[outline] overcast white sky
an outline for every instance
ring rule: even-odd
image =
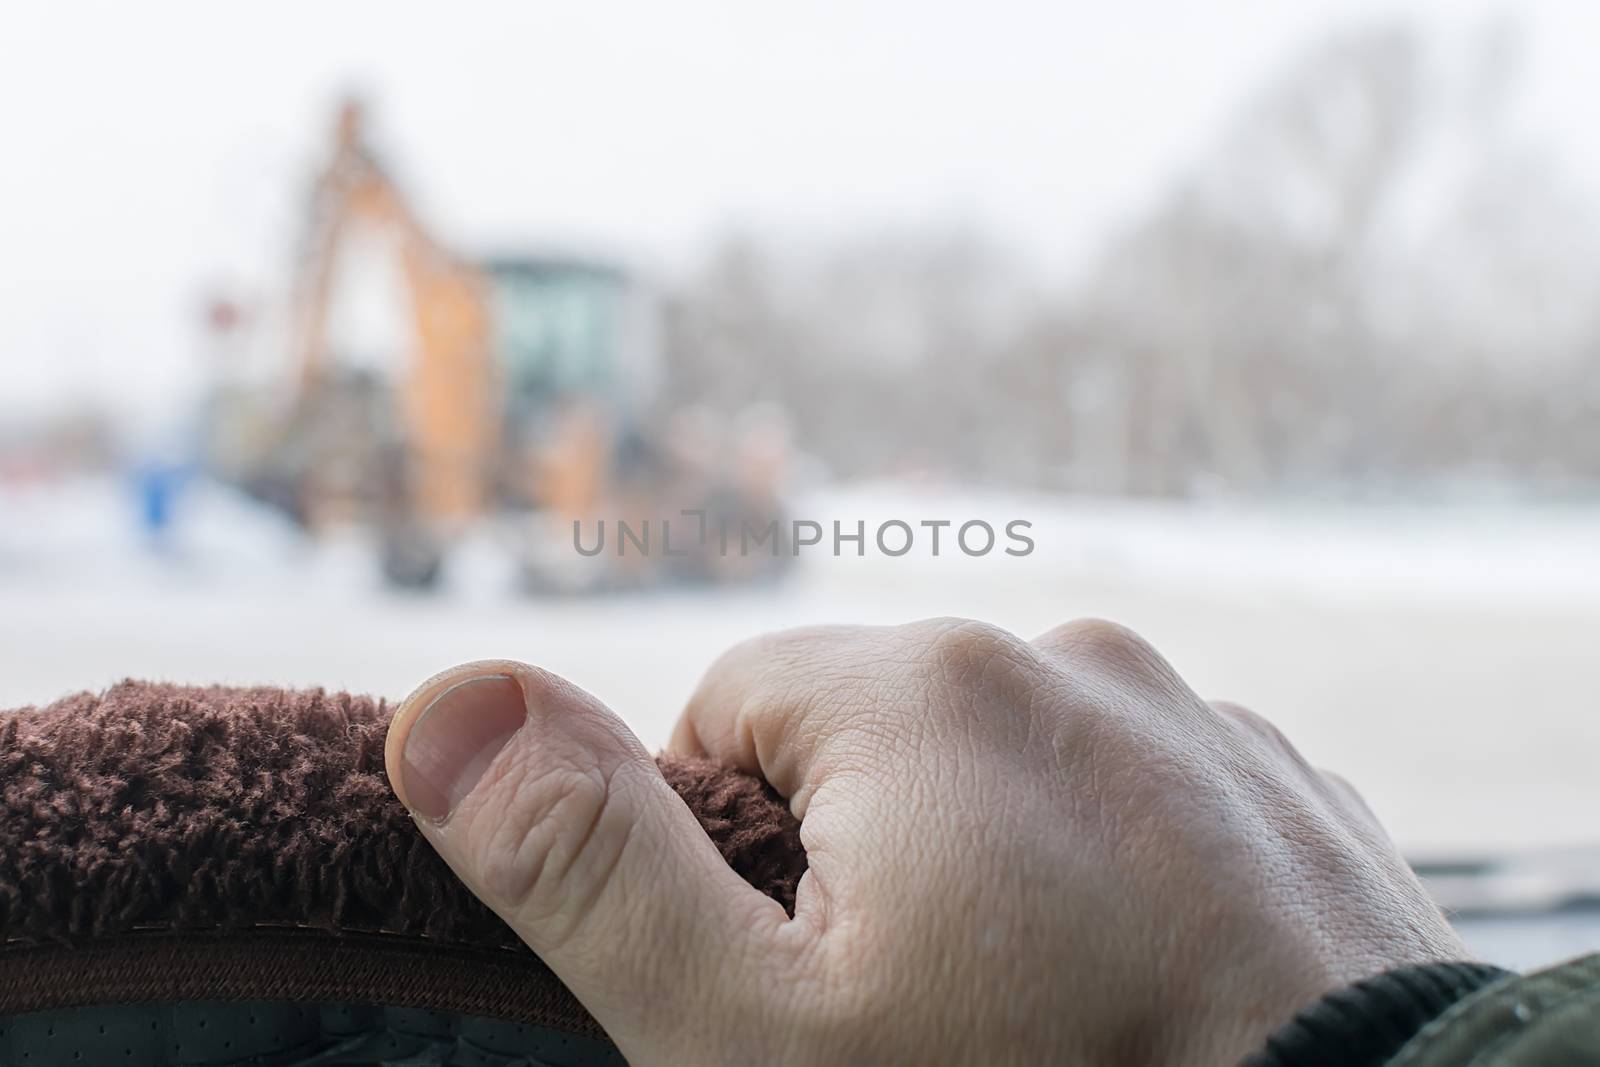
[[[601,247],[664,270],[685,262],[714,235],[738,226],[807,235],[865,227],[951,221],[987,229],[1050,268],[1070,267],[1105,230],[1151,201],[1212,138],[1245,98],[1326,29],[1391,13],[1455,34],[1499,9],[1466,0],[1377,3],[1352,0],[1072,3],[1017,0],[769,3],[752,0],[433,4],[290,2],[255,4],[98,3],[8,4],[0,25],[0,414],[37,412],[75,396],[152,411],[194,377],[198,297],[216,277],[281,288],[307,174],[325,140],[332,102],[353,86],[373,100],[385,152],[443,238],[464,249],[546,241]],[[1600,4],[1518,2],[1524,32],[1522,121],[1550,144],[1560,164],[1600,188],[1600,141],[1592,132],[1593,101],[1600,98]]]

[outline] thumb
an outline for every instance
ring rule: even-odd
[[[787,919],[780,905],[749,886],[726,863],[633,733],[593,696],[540,669],[509,661],[484,661],[451,669],[431,679],[400,705],[387,736],[386,762],[390,780],[426,837],[466,885],[542,957],[634,1063],[690,1053],[705,1042],[704,1020],[756,1018],[758,1005],[748,1003],[774,971],[765,951]]]

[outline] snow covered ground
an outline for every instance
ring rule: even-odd
[[[276,521],[217,489],[201,489],[184,501],[178,551],[159,557],[140,544],[126,490],[106,482],[0,489],[0,708],[39,702],[127,677],[339,687],[399,698],[431,672],[465,659],[503,655],[537,662],[589,688],[621,713],[649,743],[660,743],[702,671],[723,648],[756,632],[822,620],[885,623],[938,614],[977,616],[1030,636],[1068,618],[1099,614],[1129,624],[1155,642],[1204,696],[1240,701],[1275,719],[1313,761],[1351,777],[1414,855],[1595,843],[1600,796],[1600,692],[1594,684],[1600,638],[1600,510],[1230,508],[866,488],[830,492],[796,507],[801,518],[866,520],[869,530],[885,519],[1029,519],[1038,548],[1031,556],[810,557],[780,586],[732,591],[672,591],[588,599],[534,599],[512,592],[509,563],[488,534],[461,553],[440,596],[406,596],[381,589],[368,555],[355,543],[308,547]]]

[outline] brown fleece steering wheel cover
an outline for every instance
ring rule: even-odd
[[[388,786],[382,752],[391,709],[382,701],[341,693],[123,682],[102,694],[80,693],[47,706],[0,712],[0,1016],[91,1005],[198,1000],[349,1001],[481,1016],[597,1037],[603,1032],[553,974],[458,880],[422,837]],[[782,799],[758,779],[706,762],[660,759],[661,770],[735,870],[790,911],[806,862],[795,821]]]

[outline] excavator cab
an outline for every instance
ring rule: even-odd
[[[590,511],[607,492],[611,463],[623,442],[636,434],[659,373],[650,301],[642,286],[618,267],[589,259],[525,256],[491,258],[484,264],[489,281],[497,416],[502,436],[500,452],[511,461],[503,489],[506,502],[514,507],[550,509],[575,518]],[[556,472],[543,454],[558,451],[571,469]]]

